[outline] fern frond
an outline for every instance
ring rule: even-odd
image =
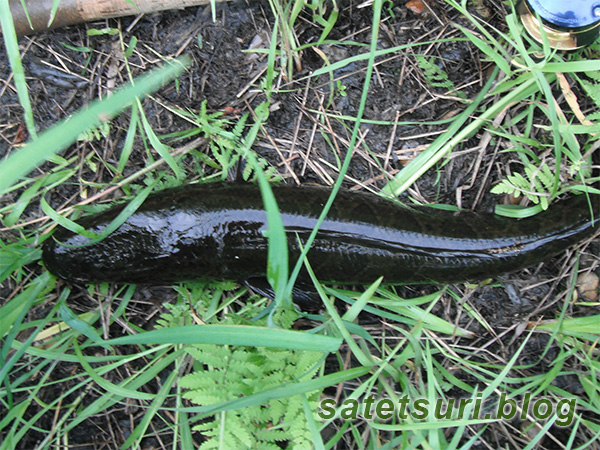
[[[535,204],[539,204],[544,210],[548,208],[550,198],[555,186],[555,175],[551,169],[544,163],[539,167],[526,162],[524,169],[524,174],[515,173],[507,176],[508,177],[490,190],[495,194],[507,194],[516,196],[525,196]]]
[[[210,360],[212,364],[209,369],[188,374],[180,380],[180,386],[187,390],[183,395],[193,402],[202,405],[213,404],[258,393],[273,387],[279,387],[294,380],[309,379],[318,371],[318,362],[323,360],[323,354],[316,352],[305,352],[276,349],[239,347],[233,350],[223,359],[210,354],[212,350],[220,357],[224,356],[222,347],[209,345],[196,345],[187,351],[204,363]],[[212,420],[194,427],[209,439],[199,448],[282,449],[275,442],[288,442],[286,449],[307,448],[304,443],[311,442],[311,437],[307,427],[303,399],[299,395],[286,398],[270,400],[267,404],[248,407],[239,410],[216,414]],[[308,397],[312,412],[316,411],[319,392],[314,392]]]
[[[434,59],[427,59],[422,55],[415,55],[419,66],[423,71],[426,81],[430,86],[443,88],[449,90],[455,87],[451,81],[450,81],[446,72],[434,63],[431,61]]]
[[[208,366],[219,367],[227,360],[231,357],[232,350],[226,346],[216,346],[216,348],[209,344],[199,344],[188,349],[188,352],[193,356],[195,360],[199,361]]]
[[[307,352],[257,347],[237,347],[224,345],[198,344],[187,346],[186,351],[193,360],[195,370],[179,379],[179,387],[184,390],[183,397],[198,405],[213,405],[261,393],[266,390],[298,381],[310,380],[318,371],[325,359],[321,352]],[[195,425],[194,430],[200,431],[206,440],[200,445],[200,449],[282,449],[294,450],[307,448],[312,439],[307,423],[305,400],[299,396],[269,400],[264,404],[218,413]],[[178,299],[175,304],[165,304],[165,311],[158,320],[158,327],[171,327],[194,323],[190,309],[197,315],[208,314],[207,321],[214,320],[214,297],[236,286],[224,283],[214,288],[208,289],[205,284],[200,282],[177,287]],[[220,323],[248,324],[250,320],[237,313],[231,316],[219,317]],[[319,391],[306,395],[312,414],[316,414]],[[252,324],[261,325],[260,321]]]
[[[93,128],[82,133],[78,136],[77,141],[91,142],[91,141],[104,139],[107,138],[110,133],[110,122],[106,121],[97,127]]]
[[[415,55],[418,65],[422,70],[427,84],[433,87],[442,88],[448,91],[455,91],[455,94],[461,98],[467,98],[462,91],[457,91],[455,85],[449,78],[447,73],[439,66],[433,62],[434,58],[427,59],[424,55]]]
[[[579,79],[580,83],[590,98],[593,100],[597,107],[600,107],[600,80],[596,83],[588,82],[590,81],[583,79]]]

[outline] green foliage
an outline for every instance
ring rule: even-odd
[[[304,3],[305,6],[312,10],[312,18],[315,23],[324,28],[317,43],[322,43],[329,35],[337,20],[339,15],[339,9],[336,3],[333,1],[331,5],[321,0],[312,0],[312,2],[295,0],[295,7],[300,3]],[[329,6],[331,6],[331,10],[328,12]]]
[[[596,106],[597,110],[586,117],[590,120],[600,120],[600,111],[597,109],[600,109],[600,76],[596,73],[590,72],[586,74],[594,81],[590,81],[583,79],[579,79],[580,84],[584,89],[588,95],[594,102]]]
[[[207,112],[207,102],[203,101],[200,111],[196,118],[197,124],[205,136],[209,141],[209,148],[215,161],[222,169],[225,176],[228,169],[232,168],[238,160],[238,155],[236,151],[239,147],[247,116],[244,116],[239,120],[231,131],[226,130],[230,125],[230,121],[222,116],[222,112],[210,113]]]
[[[175,303],[177,304],[166,303],[162,304],[167,311],[161,314],[161,318],[157,320],[155,327],[158,328],[165,328],[190,325],[193,325],[193,317],[190,313],[190,306],[180,302]],[[205,311],[204,302],[200,301],[193,306],[201,308],[203,312]]]
[[[546,211],[553,191],[555,180],[555,175],[551,169],[544,163],[539,167],[527,162],[524,169],[524,175],[517,173],[509,175],[499,184],[492,188],[491,192],[495,194],[511,194],[515,196],[523,195],[536,204],[539,204]]]
[[[224,292],[234,291],[237,287],[235,282],[216,282],[209,283],[200,281],[174,287],[179,294],[176,303],[163,303],[164,308],[168,311],[162,313],[157,321],[156,328],[167,328],[184,326],[197,324],[199,319],[205,323],[212,323],[217,321],[213,320],[214,314],[217,309],[216,305],[220,300]],[[245,314],[236,315],[238,325],[241,323]]]
[[[415,55],[419,66],[423,71],[427,84],[433,87],[443,88],[448,91],[454,91],[455,87],[454,83],[449,78],[447,73],[441,68],[433,62],[433,58],[428,59],[421,55]],[[460,98],[465,98],[464,94],[458,90],[456,93]]]
[[[279,180],[280,178],[275,168],[269,165],[268,161],[261,157],[257,157],[256,160],[258,166],[269,180]],[[242,172],[242,177],[245,182],[251,179],[254,180],[256,175],[256,167],[252,167],[248,164],[246,164]]]
[[[102,123],[98,126],[85,131],[80,134],[77,139],[79,141],[87,141],[100,140],[104,138],[108,137],[110,130],[110,122],[107,121]]]
[[[328,2],[321,0],[270,0],[269,3],[274,14],[278,21],[279,26],[273,28],[278,30],[280,43],[279,45],[280,49],[279,54],[281,61],[281,66],[287,73],[288,79],[292,81],[293,69],[295,64],[297,70],[301,70],[301,48],[298,44],[294,28],[297,26],[297,20],[299,15],[305,8],[311,11],[313,23],[323,28],[320,36],[317,42],[309,45],[319,45],[329,36],[339,16],[339,9],[336,2]]]
[[[183,377],[179,386],[189,390],[183,396],[193,402],[202,405],[211,405],[258,393],[268,389],[278,387],[290,381],[308,380],[315,374],[318,368],[317,364],[323,355],[319,352],[306,352],[271,349],[207,345],[196,345],[187,351],[197,362],[202,362],[203,368]],[[217,448],[254,449],[312,449],[312,439],[309,431],[301,397],[297,396],[271,400],[266,404],[218,413],[210,420],[194,427],[208,438],[199,448],[203,450]],[[316,410],[320,392],[316,391],[307,397],[312,411]],[[281,447],[286,441],[288,446]]]
[[[295,381],[305,381],[311,379],[318,369],[321,352],[276,349],[260,347],[243,347],[203,344],[188,347],[187,352],[195,360],[194,371],[180,380],[179,387],[188,390],[183,396],[195,403],[203,406],[216,404],[251,395]],[[312,439],[306,421],[302,396],[293,396],[280,399],[270,400],[267,404],[220,412],[193,428],[209,439],[201,445],[200,449],[224,448],[247,449],[282,449],[275,443],[289,442],[287,449],[312,449]],[[242,325],[248,324],[261,325],[267,320],[253,321],[249,319],[256,315],[257,307],[253,305],[234,314],[216,314],[220,311],[229,311],[229,302],[223,292],[236,296],[233,283],[208,284],[199,282],[178,286],[178,301],[173,304],[164,303],[166,310],[157,321],[157,329],[189,325],[197,322]],[[316,411],[320,392],[316,391],[307,398],[312,411]],[[281,322],[290,327],[293,319],[286,316]],[[224,300],[225,306],[219,306]]]
[[[347,86],[342,83],[341,80],[337,80],[336,83],[336,89],[338,94],[342,97],[347,97]]]
[[[220,171],[220,178],[223,180],[227,179],[229,171],[235,168],[242,161],[243,136],[245,129],[248,115],[244,115],[234,124],[220,111],[208,113],[206,99],[202,104],[198,113],[183,111],[178,111],[178,114],[182,115],[196,125],[196,128],[183,132],[169,135],[165,137],[180,138],[188,138],[199,135],[207,139],[209,153],[197,152],[193,154],[196,159],[210,167]],[[268,179],[272,181],[279,179],[275,168],[271,167],[264,158],[258,158],[259,164]],[[254,180],[255,168],[245,165],[242,172],[242,176],[245,181]]]

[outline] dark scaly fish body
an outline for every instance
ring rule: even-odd
[[[320,280],[347,283],[370,283],[382,275],[387,283],[410,282],[447,282],[483,279],[526,267],[551,257],[597,232],[600,225],[600,199],[592,195],[594,213],[593,218],[585,195],[552,205],[549,210],[533,217],[519,220],[466,211],[457,213],[425,208],[407,208],[371,194],[340,191],[307,256]],[[207,278],[241,280],[265,275],[267,260],[266,215],[258,186],[238,184],[194,185],[162,191],[150,196],[126,222],[102,241],[82,247],[89,239],[62,229],[44,244],[43,259],[47,268],[57,276],[73,282],[113,282],[159,284]],[[306,242],[331,191],[325,188],[273,186],[287,235],[291,261],[295,262],[300,253],[297,241]],[[101,213],[83,218],[79,223],[93,232],[100,233],[123,208],[115,207]]]

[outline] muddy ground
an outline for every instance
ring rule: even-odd
[[[231,2],[217,5],[217,22],[212,22],[210,7],[198,7],[80,25],[19,39],[36,123],[41,131],[129,80],[118,35],[87,36],[86,29],[110,27],[121,29],[126,45],[133,36],[139,41],[128,61],[133,77],[159,66],[163,59],[185,54],[192,58],[192,66],[178,79],[142,103],[153,128],[159,136],[191,128],[189,123],[171,112],[167,107],[198,111],[205,100],[209,112],[225,111],[233,122],[266,99],[258,83],[268,65],[265,53],[245,51],[268,48],[274,19],[267,2]],[[465,99],[472,99],[487,80],[491,66],[474,46],[461,40],[428,44],[430,40],[464,37],[455,24],[471,28],[471,24],[443,2],[429,2],[429,9],[417,15],[399,2],[383,10],[379,48],[388,48],[410,43],[424,43],[378,59],[368,98],[364,125],[345,183],[345,188],[377,190],[449,126],[445,121],[465,109]],[[363,46],[334,43],[304,50],[292,66],[292,80],[284,70],[277,77],[277,92],[273,95],[271,113],[254,147],[288,183],[331,185],[347,149],[353,123],[338,117],[356,116],[365,74],[365,62],[359,61],[335,71],[333,83],[327,74],[316,79],[306,77],[323,66],[325,57],[332,63],[367,51]],[[488,193],[494,183],[505,176],[511,163],[511,155],[500,153],[510,144],[481,132],[462,143],[445,164],[427,173],[408,192],[418,200],[488,211],[502,199]],[[568,256],[563,255],[544,264],[503,277],[504,285],[471,290],[463,285],[455,287],[499,334],[528,318],[553,317],[562,302],[555,295],[568,266]],[[79,177],[86,185],[73,180],[47,195],[48,203],[57,208],[73,205],[97,192],[97,187],[113,179],[130,120],[127,112],[112,121],[108,136],[72,146],[61,155],[66,159],[94,154],[95,165],[84,165]],[[4,47],[0,48],[0,158],[16,149],[27,140],[21,109],[11,79]],[[123,439],[135,413],[125,408],[111,411],[83,424],[70,435],[70,443],[78,448],[115,448],[108,442]],[[435,313],[480,335],[470,345],[488,344],[483,360],[510,357],[523,341],[513,332],[491,343],[487,330],[459,313],[449,297]],[[372,8],[360,6],[360,2],[345,2],[328,41],[370,43]],[[431,85],[414,54],[427,54],[449,77],[463,97]],[[149,310],[175,295],[171,288],[142,288],[138,292],[140,324],[144,324]],[[502,2],[484,1],[472,11],[503,31],[506,9]],[[322,31],[305,11],[295,31],[300,45],[317,41]],[[123,173],[124,177],[148,165],[149,154],[139,138]],[[542,354],[546,340],[541,334],[533,337],[519,364],[532,363]],[[75,311],[82,312],[93,305],[86,290],[74,288],[70,301]],[[188,180],[211,174],[211,168],[189,156]],[[402,287],[401,293],[408,298],[434,289],[427,286]],[[21,221],[35,220],[44,216],[36,203],[27,209]],[[496,449],[509,444],[501,432],[485,437]],[[591,265],[599,250],[596,242],[582,257],[581,265]],[[556,380],[565,390],[581,391],[577,378]],[[550,350],[533,370],[546,371],[553,360]],[[161,442],[148,440],[147,449],[167,444],[170,438],[163,434]],[[13,240],[19,231],[3,231],[2,239]],[[8,282],[1,289],[7,298],[15,287]],[[33,444],[42,437],[32,432],[25,444]],[[4,205],[14,201],[16,193],[1,200]],[[102,199],[108,201],[123,193],[117,191]],[[47,417],[41,427],[49,427],[53,417]],[[65,364],[60,369],[66,373],[75,368]],[[31,313],[44,315],[44,305]],[[51,397],[57,393],[47,392],[40,395]]]

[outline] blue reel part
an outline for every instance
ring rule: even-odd
[[[544,33],[552,47],[563,50],[572,50],[589,45],[595,41],[598,37],[600,26],[600,0],[521,0],[517,7],[521,20],[530,35],[539,42],[543,42]]]

